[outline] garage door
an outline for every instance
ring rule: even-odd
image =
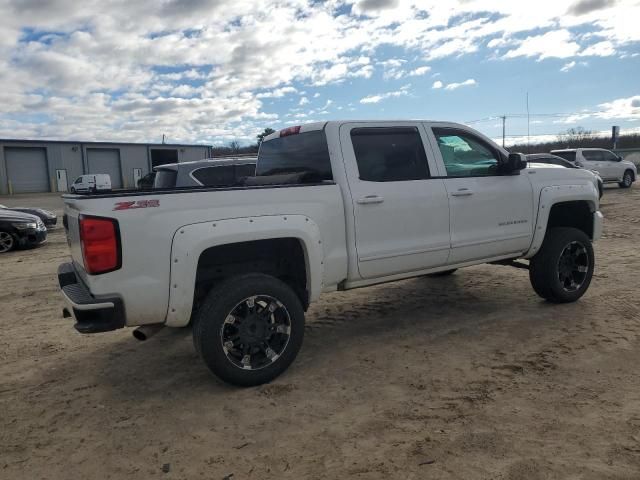
[[[4,149],[8,177],[13,193],[50,192],[50,187],[46,157],[46,152],[44,148],[10,147]]]
[[[88,171],[89,174],[110,174],[112,188],[122,188],[122,180],[119,150],[115,149],[87,149]]]

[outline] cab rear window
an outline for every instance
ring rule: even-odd
[[[263,142],[260,147],[256,171],[256,176],[265,176],[292,173],[302,173],[307,172],[315,174],[322,180],[333,180],[332,171],[326,137],[324,131],[319,130],[290,135]]]

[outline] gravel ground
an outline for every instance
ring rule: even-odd
[[[640,278],[640,186],[628,191],[607,187],[602,203],[606,233],[596,247],[596,272],[591,288],[582,300],[572,305],[549,305],[533,294],[526,271],[487,265],[470,268],[444,278],[419,278],[370,288],[327,295],[309,311],[305,343],[294,366],[272,384],[243,390],[226,386],[210,375],[193,351],[189,329],[166,329],[146,343],[137,343],[128,330],[86,337],[75,332],[69,320],[62,318],[55,271],[69,254],[62,229],[53,230],[43,248],[0,255],[0,478],[5,479],[264,479],[275,478],[432,479],[640,479],[640,308],[637,303]],[[60,199],[50,195],[0,199],[0,203],[45,206],[61,212]]]

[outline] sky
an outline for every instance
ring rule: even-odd
[[[248,144],[266,127],[277,129],[314,121],[349,119],[431,119],[463,122],[496,139],[502,135],[502,115],[506,115],[507,142],[519,141],[529,133],[536,140],[576,127],[603,132],[618,124],[623,132],[640,131],[640,0],[324,0],[83,0],[0,0],[0,138],[60,139],[159,142],[164,134],[170,142],[223,145],[235,140]]]

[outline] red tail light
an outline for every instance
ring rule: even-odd
[[[119,269],[121,266],[121,252],[118,223],[115,219],[87,216],[80,216],[79,221],[80,236],[85,270],[90,274],[96,274],[105,273]]]

